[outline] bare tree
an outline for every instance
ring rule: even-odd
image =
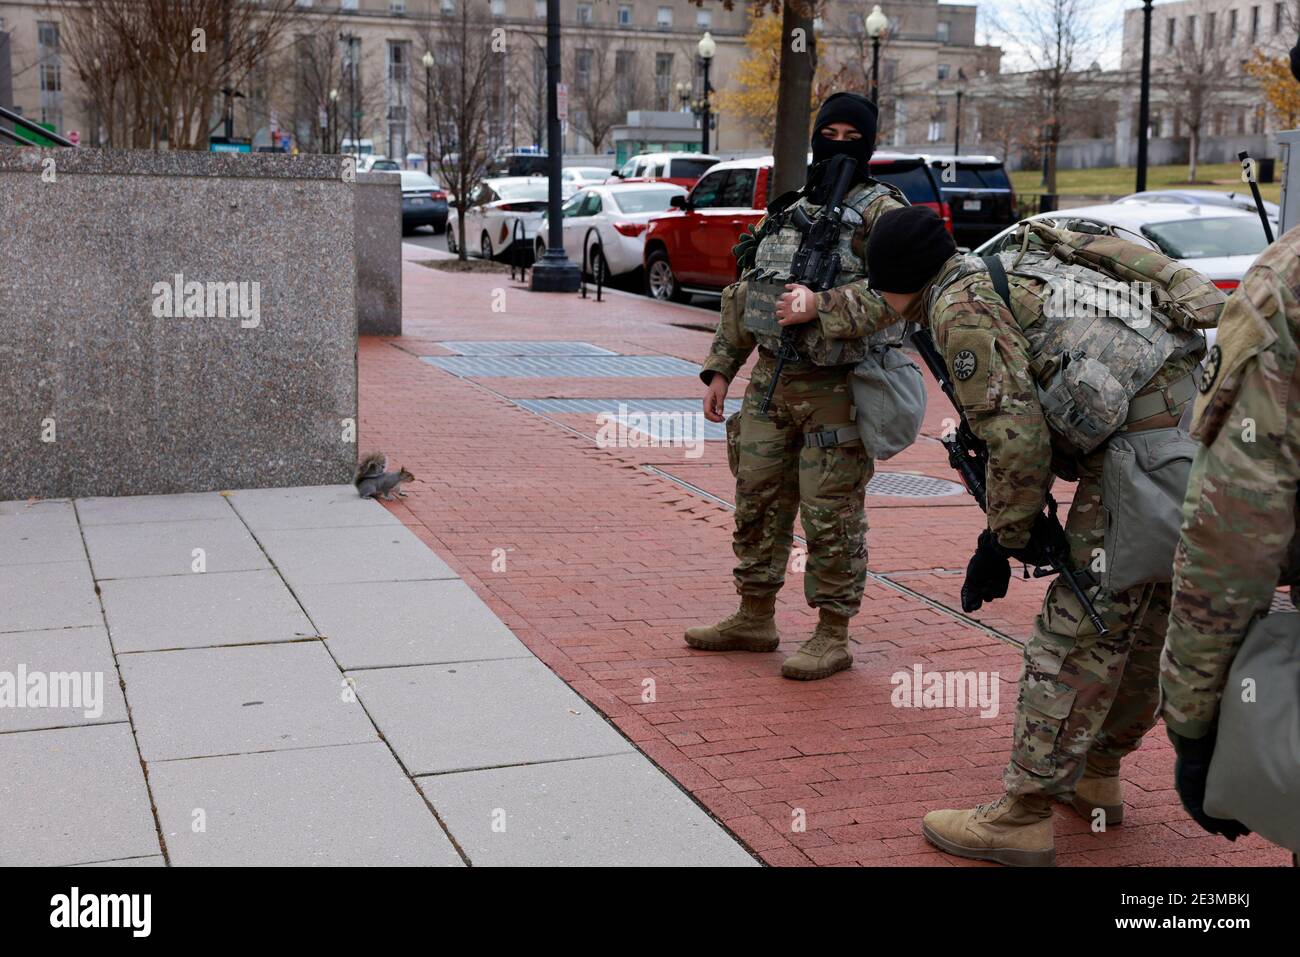
[[[62,21],[61,45],[70,65],[86,86],[95,113],[106,130],[108,145],[157,148],[165,141],[171,148],[205,149],[227,90],[237,90],[275,53],[298,14],[293,0],[85,0],[77,5],[45,0]]]
[[[1001,15],[993,18],[1003,32],[1017,39],[1032,66],[1033,76],[1030,86],[1037,100],[1045,167],[1044,185],[1048,193],[1057,193],[1057,157],[1066,119],[1077,107],[1073,74],[1092,59],[1102,34],[1094,27],[1088,0],[1018,0]]]
[[[434,55],[432,71],[432,102],[425,105],[433,123],[429,135],[443,183],[456,197],[457,243],[460,259],[467,259],[464,231],[464,212],[470,191],[486,174],[492,151],[490,124],[493,98],[491,93],[501,74],[500,57],[505,55],[505,48],[494,34],[487,4],[463,0],[456,12],[441,19],[432,27],[432,41],[429,46]]]
[[[626,113],[638,99],[641,82],[636,76],[635,63],[627,58],[635,54],[628,48],[612,49],[598,37],[590,39],[580,38],[568,52],[563,74],[569,78],[571,118],[577,132],[588,141],[592,152],[603,152],[609,134],[613,126],[624,120]]]
[[[1176,35],[1174,45],[1156,61],[1155,79],[1188,132],[1188,183],[1197,181],[1198,156],[1204,130],[1229,87],[1232,65],[1245,57],[1241,48],[1215,22],[1216,16],[1228,16],[1227,12],[1201,1],[1193,5],[1178,25],[1183,29]]]

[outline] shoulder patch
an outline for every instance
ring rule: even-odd
[[[1221,347],[1217,344],[1211,348],[1207,357],[1204,362],[1204,373],[1199,388],[1201,393],[1206,394],[1210,392],[1217,379],[1220,370],[1222,359]]]
[[[1278,341],[1278,333],[1249,297],[1233,293],[1221,315],[1216,342],[1205,362],[1203,379],[1194,406],[1192,435],[1204,444],[1209,444],[1221,428],[1229,410],[1235,402],[1243,368],[1253,359]]]
[[[963,349],[954,356],[953,365],[953,373],[956,379],[963,382],[969,379],[977,371],[978,363],[976,355],[971,349]]]

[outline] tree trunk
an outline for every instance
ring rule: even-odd
[[[774,144],[774,168],[769,193],[770,199],[803,185],[807,177],[807,157],[811,116],[810,104],[817,57],[812,18],[801,14],[791,0],[785,0],[782,13],[782,38]],[[796,38],[795,29],[803,32]]]
[[[1198,170],[1199,134],[1199,129],[1193,126],[1189,131],[1189,166],[1188,183],[1195,183],[1197,178]]]

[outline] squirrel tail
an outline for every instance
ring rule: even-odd
[[[383,473],[386,467],[387,459],[383,452],[375,451],[364,456],[357,468],[354,478],[354,485],[359,486],[364,479],[377,477]]]

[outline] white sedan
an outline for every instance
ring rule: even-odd
[[[1220,205],[1186,205],[1164,202],[1140,202],[1129,199],[1121,203],[1072,208],[1027,217],[1032,220],[1048,220],[1069,229],[1071,220],[1081,220],[1110,228],[1119,236],[1151,247],[1198,270],[1228,294],[1238,287],[1246,271],[1268,244],[1257,213]],[[976,256],[988,256],[1011,246],[1016,226],[1011,226],[972,252]],[[1215,330],[1207,330],[1207,339],[1213,344]]]
[[[548,181],[544,176],[494,178],[481,181],[468,195],[465,208],[464,238],[466,250],[490,260],[509,254],[517,236],[516,223],[520,224],[521,241],[524,250],[530,248],[547,206]],[[448,251],[459,252],[460,240],[456,232],[456,217],[453,209],[447,233]]]
[[[583,262],[584,244],[588,245],[588,273],[595,277],[597,270],[603,270],[602,280],[634,271],[642,266],[646,230],[650,219],[667,211],[674,196],[686,196],[687,190],[679,186],[661,182],[617,183],[591,186],[574,194],[561,208],[564,250],[568,258],[579,265]],[[535,255],[539,260],[544,254],[549,235],[547,222],[542,220],[535,243]]]
[[[578,190],[595,185],[603,184],[613,176],[613,172],[611,168],[597,167],[576,166],[572,167],[564,167],[562,171],[562,198],[567,200]]]

